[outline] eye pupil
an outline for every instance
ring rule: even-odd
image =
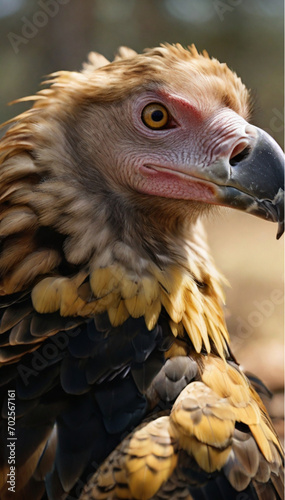
[[[160,110],[156,110],[152,112],[151,117],[154,122],[160,122],[164,117],[164,115],[162,111]]]
[[[166,108],[162,104],[153,102],[145,106],[145,107],[142,111],[141,117],[144,124],[149,128],[156,130],[161,130],[162,128],[166,128],[169,120],[169,114]]]

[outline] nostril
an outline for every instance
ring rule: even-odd
[[[230,157],[230,161],[229,162],[231,166],[235,166],[236,165],[245,159],[250,153],[251,149],[249,145],[244,143],[239,143],[233,150]]]

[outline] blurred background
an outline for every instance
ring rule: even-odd
[[[283,98],[283,0],[180,0],[0,0],[0,120],[4,122],[27,107],[24,103],[9,107],[5,104],[21,96],[34,94],[43,76],[58,70],[79,70],[90,49],[104,54],[108,58],[112,58],[118,45],[127,45],[138,51],[165,42],[179,42],[183,45],[194,43],[200,51],[204,49],[236,71],[250,90],[254,105],[252,120],[254,124],[266,130],[283,146],[284,123]],[[207,221],[210,244],[219,267],[229,280],[231,285],[227,290],[226,316],[232,339],[232,348],[238,360],[246,369],[259,375],[275,394],[270,409],[282,434],[281,418],[283,410],[283,370],[284,352],[283,329],[283,241],[275,240],[276,226],[241,213],[221,209],[220,216]]]

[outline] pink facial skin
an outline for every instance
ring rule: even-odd
[[[229,178],[232,167],[230,161],[237,155],[247,148],[255,135],[254,127],[250,126],[244,119],[232,110],[220,104],[209,109],[203,107],[196,101],[190,102],[186,98],[163,92],[148,92],[136,103],[133,116],[135,133],[140,135],[140,142],[148,144],[136,159],[132,175],[131,184],[138,191],[145,194],[180,199],[189,199],[216,204],[216,184],[222,183]],[[165,128],[155,130],[146,126],[141,119],[141,114],[145,106],[152,102],[156,102],[164,106],[169,112],[169,122]]]

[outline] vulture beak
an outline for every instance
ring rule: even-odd
[[[211,166],[211,174],[209,171],[209,179],[214,183],[217,190],[216,195],[219,204],[242,210],[270,221],[278,222],[277,239],[280,238],[284,231],[284,154],[282,150],[269,134],[262,130],[256,127],[250,126],[251,133],[249,137],[249,144],[241,153],[232,158],[225,169],[225,161],[220,161]]]

